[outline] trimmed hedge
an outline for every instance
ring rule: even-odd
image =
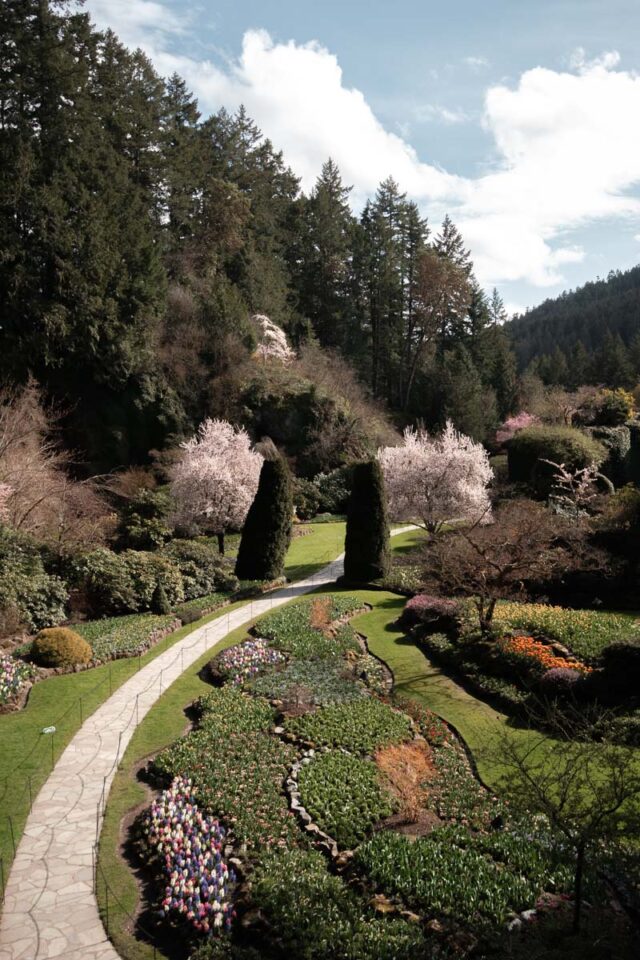
[[[526,483],[533,487],[540,496],[548,496],[552,489],[554,469],[540,460],[547,459],[572,469],[580,469],[592,463],[601,464],[606,458],[607,452],[604,446],[585,433],[575,428],[558,426],[534,426],[519,431],[509,442],[507,446],[509,478],[512,482]]]
[[[348,582],[365,583],[384,578],[389,568],[389,526],[383,477],[381,469],[377,459],[357,464],[353,471],[353,484],[348,509],[345,544],[344,579]]]
[[[283,574],[285,558],[291,539],[293,508],[292,483],[289,468],[283,459],[279,457],[274,460],[265,460],[261,470],[257,493],[247,515],[238,552],[235,573],[242,580],[274,580]]]

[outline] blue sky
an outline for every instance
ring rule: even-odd
[[[381,179],[391,173],[436,226],[447,211],[459,225],[474,256],[479,279],[488,288],[496,284],[510,309],[521,309],[616,268],[625,269],[640,261],[640,4],[635,0],[467,0],[447,3],[428,0],[322,0],[202,0],[197,5],[168,0],[87,0],[86,6],[100,27],[110,26],[127,44],[144,48],[162,74],[180,71],[198,96],[205,115],[223,105],[232,109],[242,102],[309,189],[327,155],[339,162],[357,210]]]

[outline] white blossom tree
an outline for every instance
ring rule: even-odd
[[[413,521],[432,534],[437,533],[447,521],[490,522],[491,514],[488,486],[493,476],[487,453],[483,446],[455,430],[448,420],[441,435],[431,436],[425,432],[406,428],[402,445],[380,448],[378,455],[385,481],[391,516],[396,520]]]
[[[290,348],[285,331],[263,314],[256,314],[251,318],[257,330],[259,341],[254,355],[263,360],[279,360],[286,365],[295,359],[295,352]]]
[[[196,435],[181,445],[182,455],[172,470],[171,491],[176,504],[174,522],[189,529],[209,532],[217,535],[220,552],[224,554],[224,537],[227,530],[241,527],[256,493],[263,457],[251,448],[250,438],[246,431],[220,419],[207,419],[200,426]]]

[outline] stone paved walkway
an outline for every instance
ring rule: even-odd
[[[42,960],[59,957],[68,960],[117,960],[119,956],[105,934],[93,890],[93,848],[101,826],[101,810],[118,765],[136,727],[167,687],[204,653],[220,642],[228,633],[277,606],[335,580],[342,572],[342,558],[338,558],[313,576],[257,599],[188,634],[128,680],[86,720],[61,757],[33,803],[9,876],[0,924],[0,960]],[[396,535],[412,527],[403,527],[392,532]]]

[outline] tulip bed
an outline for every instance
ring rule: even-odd
[[[343,656],[348,650],[358,650],[359,646],[351,628],[347,626],[337,631],[335,636],[312,624],[318,599],[306,599],[268,614],[257,622],[255,629],[256,634],[269,640],[274,648],[293,658],[318,659]],[[356,597],[332,597],[326,612],[328,622],[333,622],[361,608],[361,603]]]
[[[230,927],[233,915],[231,892],[236,878],[224,860],[225,831],[216,820],[202,813],[196,799],[196,790],[190,780],[178,777],[151,807],[142,824],[142,834],[145,845],[158,864],[166,884],[160,907],[160,916],[186,919],[199,933],[208,934],[216,930]]]
[[[378,770],[373,761],[356,757],[339,751],[331,751],[315,757],[311,763],[302,767],[298,779],[302,803],[317,825],[337,842],[339,846],[351,849],[364,839],[374,825],[395,811],[396,803],[379,781]]]
[[[511,914],[532,906],[541,889],[539,884],[471,847],[467,849],[450,844],[446,831],[436,831],[427,837],[414,840],[388,832],[377,834],[357,850],[355,856],[358,867],[387,895],[400,896],[407,904],[432,916],[443,916],[474,925],[503,924]]]
[[[11,657],[4,656],[0,656],[0,705],[6,704],[15,698],[24,684],[29,678],[31,674],[29,666]]]
[[[266,640],[259,638],[255,640],[248,640],[224,651],[212,661],[212,666],[220,675],[236,685],[241,685],[266,669],[284,662],[284,657],[280,652],[269,647]]]
[[[326,746],[341,747],[355,754],[373,754],[379,747],[408,740],[413,734],[410,720],[406,714],[399,712],[377,699],[369,697],[347,704],[334,704],[298,718],[288,720],[285,725],[286,730],[300,739],[316,746]]]
[[[121,657],[134,657],[144,652],[175,623],[175,618],[172,614],[162,615],[143,613],[103,619],[73,625],[72,629],[86,640],[92,648],[94,660],[105,660]]]

